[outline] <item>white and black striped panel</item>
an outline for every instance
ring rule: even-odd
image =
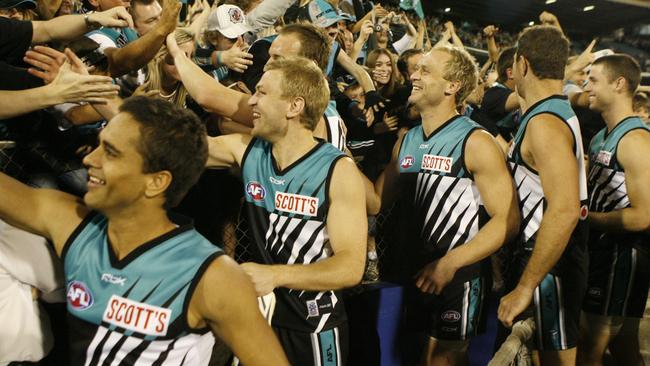
[[[437,243],[438,247],[443,249],[448,250],[469,240],[478,232],[479,228],[478,216],[480,207],[482,203],[479,194],[472,180],[465,178],[450,177],[420,172],[418,176],[416,187],[416,199],[415,206],[423,219],[422,234],[429,243]]]
[[[332,252],[329,243],[329,238],[324,222],[315,220],[306,220],[302,218],[290,217],[271,213],[269,216],[269,226],[266,235],[266,246],[268,250],[274,258],[276,263],[291,264],[305,264],[314,263],[331,256]]]
[[[576,157],[578,165],[579,179],[579,197],[581,202],[587,201],[588,197],[587,182],[585,161],[584,156],[584,152],[579,121],[577,117],[574,116],[567,120],[567,122],[574,136],[575,146],[574,153]]]
[[[510,163],[518,195],[521,215],[521,231],[524,235],[524,241],[527,242],[535,237],[541,223],[545,206],[545,199],[539,176],[522,165],[518,165],[512,162]]]
[[[208,365],[215,339],[211,333],[201,334],[188,334],[175,340],[147,340],[137,337],[127,336],[119,332],[109,330],[109,329],[101,325],[87,348],[85,366],[96,366],[100,365],[117,366],[151,366],[184,365]]]
[[[345,126],[343,121],[338,114],[334,108],[331,116],[324,115],[324,117],[327,125],[327,129],[329,141],[332,145],[341,151],[346,152],[346,131]]]
[[[608,212],[625,208],[630,206],[625,181],[625,176],[624,172],[615,170],[598,165],[595,165],[590,172],[589,179],[590,185],[589,210],[595,212]]]

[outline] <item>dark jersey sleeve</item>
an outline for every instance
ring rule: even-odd
[[[33,34],[33,28],[31,22],[27,21],[17,21],[12,19],[0,17],[0,60],[8,63],[13,64],[21,60],[29,47],[30,47]]]

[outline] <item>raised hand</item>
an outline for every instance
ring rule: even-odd
[[[495,36],[495,35],[499,30],[499,28],[494,26],[495,25],[488,25],[483,29],[483,33],[486,37],[491,38]]]
[[[181,3],[177,0],[162,0],[162,10],[161,17],[159,21],[159,24],[166,33],[170,33],[174,31],[178,23],[179,16],[181,8]]]
[[[28,65],[35,66],[28,69],[28,73],[41,79],[47,84],[51,83],[55,79],[59,72],[60,67],[64,64],[66,58],[65,54],[46,46],[36,46],[31,50],[27,51],[23,59]]]
[[[225,51],[221,51],[221,64],[227,67],[232,70],[242,73],[248,68],[248,65],[252,65],[253,63],[252,59],[253,55],[245,51],[248,49],[248,46],[242,38],[240,37],[234,45],[230,49]]]
[[[386,17],[389,13],[388,11],[381,6],[381,4],[380,4],[373,6],[373,10],[376,18],[381,18]]]
[[[66,61],[61,67],[55,79],[48,86],[54,89],[54,94],[59,97],[61,103],[67,102],[80,103],[78,102],[98,103],[103,104],[107,103],[107,99],[116,96],[119,90],[119,86],[114,84],[112,78],[105,76],[82,75],[73,71],[72,66],[70,61]]]
[[[374,30],[374,26],[371,20],[365,20],[361,26],[360,37],[365,38],[363,39],[368,39],[371,34],[373,34]]]
[[[128,27],[133,28],[134,26],[132,18],[128,11],[122,6],[118,6],[102,12],[96,12],[88,15],[88,19],[91,23],[96,24],[107,27],[116,27],[121,28]]]

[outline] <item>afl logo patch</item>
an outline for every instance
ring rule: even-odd
[[[266,194],[266,190],[265,189],[260,183],[256,182],[249,182],[246,187],[246,192],[253,200],[257,201],[261,201],[265,198]]]
[[[580,209],[580,220],[582,220],[583,221],[587,219],[588,213],[588,209],[586,205],[582,205]]]
[[[409,155],[410,156],[406,156],[401,160],[400,164],[401,168],[406,169],[407,169],[413,166],[414,162],[414,158],[413,157]]]
[[[461,316],[459,312],[451,310],[442,313],[441,318],[443,321],[448,322],[456,322],[460,320]]]
[[[84,283],[79,281],[73,281],[68,284],[67,289],[67,300],[69,305],[75,310],[84,310],[88,308],[93,305],[94,300],[92,295],[90,291]]]

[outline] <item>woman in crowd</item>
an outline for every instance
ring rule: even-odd
[[[186,101],[188,93],[182,83],[173,61],[169,54],[165,45],[163,45],[158,53],[148,64],[145,82],[138,88],[137,93],[146,93],[154,90],[158,90],[159,96],[167,100],[180,107],[186,107]],[[190,57],[194,52],[194,36],[187,28],[178,28],[175,32],[175,38],[180,48]]]

